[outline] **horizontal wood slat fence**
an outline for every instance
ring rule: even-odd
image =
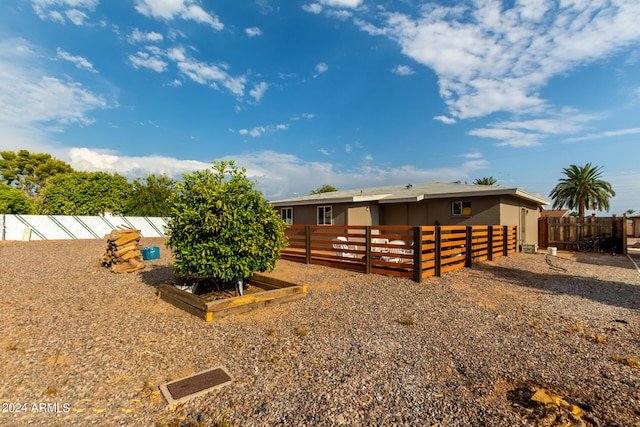
[[[367,273],[404,277],[420,282],[426,278],[464,267],[470,267],[473,263],[490,260],[516,252],[517,240],[516,226],[330,226],[292,225],[285,230],[289,245],[281,252],[281,258],[296,262],[321,265]]]
[[[586,217],[540,218],[538,222],[539,244],[540,247],[547,247],[551,246],[563,250],[571,250],[573,242],[579,239],[589,236],[597,236],[602,234],[620,238],[626,243],[627,233],[626,226],[626,216],[621,217]]]

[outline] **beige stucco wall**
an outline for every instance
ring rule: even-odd
[[[538,220],[540,213],[537,205],[532,202],[528,202],[524,200],[511,196],[503,196],[500,205],[502,225],[510,224],[518,226],[518,243],[538,244]]]
[[[347,221],[349,225],[360,225],[364,226],[375,225],[379,225],[379,209],[377,204],[364,203],[360,204],[354,204],[348,207],[347,216]]]

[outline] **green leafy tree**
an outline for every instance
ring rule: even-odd
[[[72,172],[71,166],[64,162],[53,158],[50,154],[42,153],[31,153],[26,150],[21,150],[16,153],[12,151],[0,151],[0,173],[5,183],[18,188],[28,197],[32,197],[36,196],[45,183],[46,179],[55,175]]]
[[[132,194],[127,214],[137,216],[143,216],[166,217],[170,216],[170,208],[169,201],[176,190],[176,182],[166,175],[159,175],[151,174],[143,179],[139,178],[134,180],[132,184]]]
[[[130,201],[132,187],[125,177],[117,174],[111,174],[104,172],[73,172],[66,174],[58,174],[48,179],[37,199],[37,210],[40,214],[57,215],[99,215],[110,209],[115,215],[125,213]]]
[[[169,237],[167,244],[174,253],[174,271],[179,275],[211,277],[227,281],[249,278],[255,271],[269,271],[273,269],[282,249],[286,246],[285,225],[279,214],[254,187],[255,183],[247,179],[245,168],[239,169],[232,161],[214,162],[212,168],[184,175],[171,202],[171,214],[167,229]]]
[[[588,162],[584,167],[573,165],[563,169],[563,174],[567,177],[559,179],[559,182],[549,195],[554,200],[553,209],[559,209],[565,206],[569,209],[578,209],[578,216],[582,219],[585,215],[585,209],[588,208],[600,211],[609,209],[609,199],[615,196],[615,192],[612,188],[611,184],[601,179],[601,167],[594,166]]]
[[[474,180],[473,184],[478,185],[482,185],[491,186],[496,184],[497,180],[492,176],[488,177],[479,178]]]
[[[633,215],[636,211],[633,209],[627,209],[625,212],[626,215],[628,216]]]
[[[329,184],[326,184],[310,192],[311,195],[319,194],[338,191],[339,190],[335,187]]]
[[[34,212],[34,202],[29,198],[20,190],[3,183],[0,183],[0,214],[30,214]]]

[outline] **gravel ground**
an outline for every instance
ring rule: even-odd
[[[516,254],[445,274],[419,284],[403,279],[370,275],[281,261],[272,275],[309,286],[305,299],[207,323],[157,298],[155,287],[172,279],[170,254],[160,239],[143,239],[143,244],[161,246],[161,259],[146,262],[146,269],[130,274],[115,274],[97,264],[105,243],[101,241],[0,242],[0,365],[0,425],[273,426],[620,426],[640,426],[640,274],[627,257],[559,255],[552,263],[568,271],[550,269],[544,255]],[[235,380],[225,388],[176,406],[168,406],[157,385],[219,365],[224,366]],[[535,405],[529,397],[540,388],[562,398],[561,404]]]

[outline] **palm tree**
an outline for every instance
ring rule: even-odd
[[[609,183],[600,179],[601,175],[601,167],[593,166],[589,162],[583,167],[572,165],[562,170],[566,177],[559,179],[559,182],[549,195],[554,200],[553,209],[559,209],[565,206],[570,209],[578,208],[578,217],[583,218],[587,207],[591,209],[596,209],[600,211],[609,209],[609,199],[616,194]]]
[[[479,178],[474,180],[473,184],[478,185],[486,185],[491,186],[496,184],[497,180],[492,176],[488,177]]]

